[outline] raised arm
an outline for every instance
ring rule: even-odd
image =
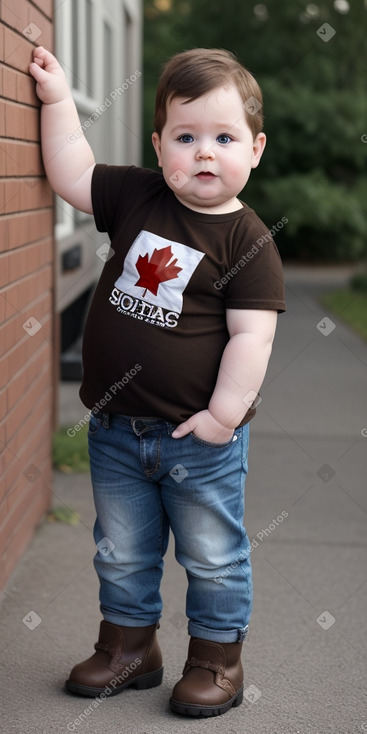
[[[277,319],[277,311],[228,309],[226,313],[227,323],[230,339],[223,352],[215,388],[207,409],[199,412],[177,427],[172,436],[177,439],[192,431],[199,437],[210,442],[219,443],[229,440],[235,427],[241,422],[251,404],[259,391],[265,375],[272,348]]]
[[[63,70],[55,57],[41,45],[34,50],[34,59],[29,68],[30,72],[37,82],[36,88],[37,94],[42,103],[41,116],[41,139],[43,160],[47,176],[51,186],[55,192],[73,206],[87,213],[93,214],[91,196],[91,179],[95,163],[94,155],[80,127],[80,122],[75,104]]]

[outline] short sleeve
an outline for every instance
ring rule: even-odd
[[[107,232],[112,240],[114,228],[116,224],[116,213],[119,209],[119,206],[122,199],[122,191],[125,184],[129,172],[134,167],[130,166],[115,166],[103,164],[96,164],[92,175],[91,190],[93,213],[97,230],[101,232]]]
[[[232,259],[230,271],[226,274],[225,293],[225,308],[276,310],[280,313],[286,311],[283,267],[279,252],[264,223],[251,210],[245,236],[235,249]]]
[[[133,165],[129,166],[117,166],[102,164],[96,164],[92,175],[91,190],[93,212],[97,231],[108,232],[111,241],[116,230],[127,215],[137,206],[137,202],[146,201],[163,188],[167,188],[161,173],[148,169],[141,168]]]

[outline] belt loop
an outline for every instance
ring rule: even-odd
[[[102,416],[102,424],[104,428],[109,429],[110,427],[110,414],[106,413],[103,413]]]

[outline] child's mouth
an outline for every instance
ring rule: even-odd
[[[215,174],[212,173],[208,171],[202,171],[197,174],[195,176],[201,180],[210,180],[216,177]]]

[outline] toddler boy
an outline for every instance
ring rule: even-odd
[[[107,259],[88,314],[83,347],[84,373],[80,396],[91,412],[89,434],[91,473],[97,517],[93,534],[98,548],[94,564],[100,580],[100,606],[103,617],[94,656],[74,667],[65,686],[74,693],[94,697],[107,690],[116,695],[128,686],[145,689],[162,683],[162,658],[156,635],[162,604],[160,586],[170,527],[174,536],[176,559],[185,568],[188,581],[186,609],[190,639],[188,656],[181,680],[175,685],[170,702],[174,712],[195,716],[216,716],[241,703],[243,695],[242,643],[247,634],[252,602],[250,547],[243,523],[249,428],[257,396],[266,371],[276,327],[277,313],[285,310],[283,276],[279,253],[266,227],[246,204],[237,198],[261,158],[266,140],[262,128],[262,95],[254,78],[229,52],[217,49],[195,49],[178,54],[165,65],[158,87],[152,141],[162,173],[132,166],[97,165],[84,135],[72,135],[81,126],[65,76],[55,57],[39,46],[30,67],[42,103],[42,151],[47,175],[53,189],[74,207],[94,215],[97,229],[109,233],[113,255]]]

